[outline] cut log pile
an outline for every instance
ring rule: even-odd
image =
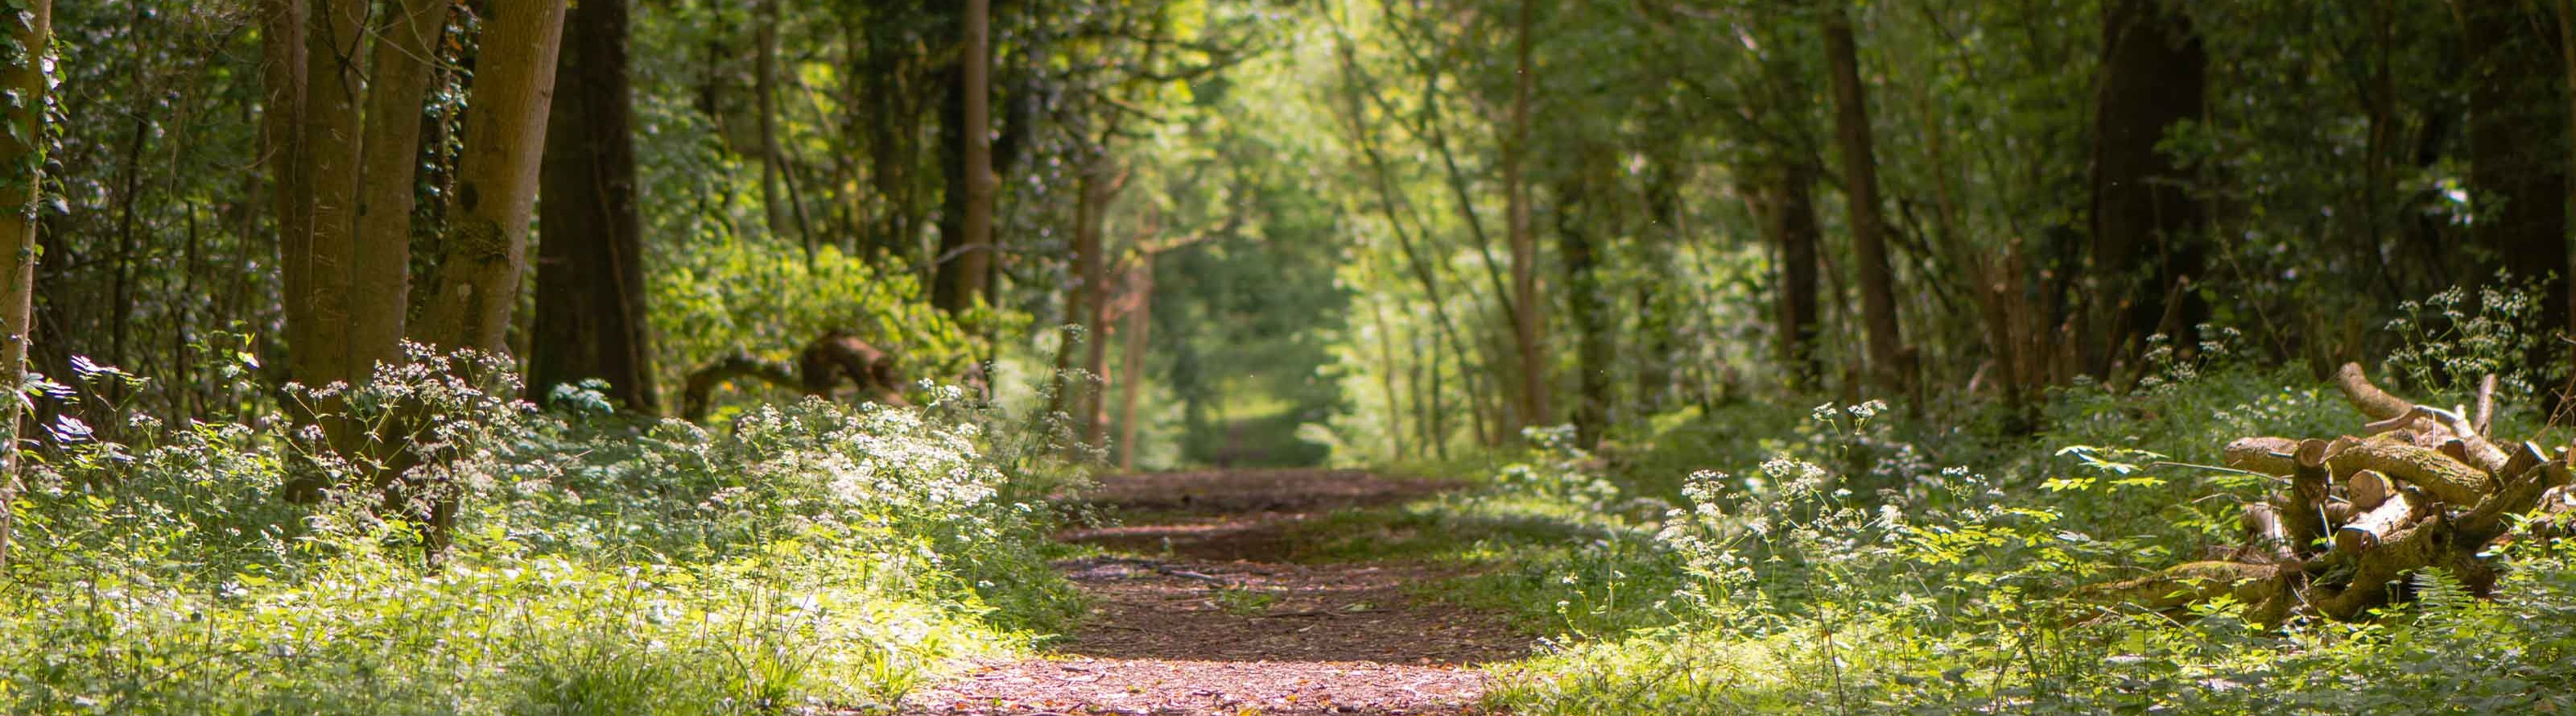
[[[2426,568],[2442,568],[2479,597],[2490,594],[2498,573],[2489,554],[2523,513],[2576,511],[2570,453],[2529,442],[2500,446],[2489,437],[2495,378],[2483,380],[2475,409],[2422,406],[2374,386],[2358,364],[2346,363],[2335,376],[2338,389],[2369,421],[2361,434],[2322,439],[2247,437],[2228,444],[2223,452],[2228,467],[2287,478],[2288,486],[2265,501],[2245,506],[2245,541],[2219,559],[2186,563],[2143,578],[2087,587],[2086,596],[2168,612],[2228,595],[2243,603],[2247,620],[2274,625],[2295,615],[2357,620],[2373,608],[2408,597],[2413,573]]]

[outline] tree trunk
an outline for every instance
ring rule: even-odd
[[[1536,270],[1537,248],[1531,226],[1529,186],[1525,168],[1531,134],[1529,128],[1534,79],[1532,64],[1532,34],[1534,0],[1520,0],[1517,11],[1515,38],[1516,76],[1502,161],[1502,171],[1507,197],[1507,231],[1512,263],[1513,310],[1513,343],[1519,367],[1519,416],[1521,425],[1543,425],[1553,421],[1549,400],[1548,358],[1545,354]]]
[[[1120,414],[1119,467],[1120,471],[1134,471],[1137,452],[1139,427],[1138,402],[1148,345],[1148,334],[1152,321],[1151,310],[1154,288],[1155,253],[1143,252],[1129,269],[1125,290],[1133,297],[1121,322],[1126,337],[1119,376],[1121,399]]]
[[[1073,248],[1073,284],[1066,294],[1066,327],[1058,350],[1056,391],[1050,407],[1068,411],[1077,419],[1084,442],[1096,444],[1101,434],[1098,393],[1106,385],[1082,386],[1069,375],[1077,356],[1081,356],[1080,367],[1098,381],[1105,359],[1095,358],[1095,347],[1107,338],[1102,333],[1104,313],[1102,283],[1105,279],[1104,232],[1108,204],[1123,187],[1124,176],[1113,176],[1109,160],[1104,156],[1092,158],[1078,172]]]
[[[446,24],[449,0],[402,0],[380,24],[370,65],[372,81],[367,91],[365,127],[361,153],[362,199],[358,212],[351,277],[350,320],[347,364],[352,381],[369,378],[378,365],[400,364],[409,303],[409,269],[423,101],[432,78],[431,62]]]
[[[942,95],[935,163],[939,167],[942,184],[936,226],[938,236],[936,250],[929,258],[925,279],[931,284],[933,306],[952,313],[971,303],[967,276],[954,270],[958,257],[967,252],[965,222],[971,195],[965,171],[967,138],[964,132],[966,91],[964,86],[962,65],[952,65],[941,74]]]
[[[2471,240],[2480,248],[2486,271],[2508,268],[2526,279],[2541,279],[2547,271],[2542,315],[2546,332],[2569,328],[2570,253],[2567,234],[2569,103],[2562,68],[2554,66],[2560,51],[2521,1],[2471,0],[2463,2],[2464,46],[2469,51],[2469,140],[2472,211]],[[2564,351],[2556,345],[2543,345],[2527,357],[2533,366],[2545,365]]]
[[[309,266],[300,259],[311,251],[311,218],[302,129],[307,88],[305,35],[307,8],[304,0],[260,0],[263,45],[261,76],[263,94],[262,127],[264,154],[262,160],[275,186],[275,219],[282,286],[287,317],[286,341],[296,353],[305,350],[310,319],[302,315],[303,298],[311,291]],[[295,360],[289,357],[290,373]]]
[[[304,61],[306,88],[302,109],[301,144],[309,227],[286,237],[284,267],[305,290],[288,294],[286,305],[290,339],[290,375],[304,384],[316,387],[356,377],[349,364],[352,329],[351,297],[358,217],[361,122],[360,103],[365,93],[362,64],[368,3],[363,0],[311,0],[306,19]]]
[[[38,203],[46,149],[34,140],[44,137],[47,80],[41,66],[42,48],[50,48],[50,0],[32,0],[0,23],[15,48],[0,59],[0,85],[17,100],[0,115],[9,125],[0,135],[0,166],[6,166],[7,177],[0,179],[0,206],[15,210],[15,215],[0,223],[0,384],[11,397],[20,394],[32,325]],[[20,464],[17,438],[23,400],[0,400],[0,573],[5,573],[14,529],[12,503],[16,500]]]
[[[2566,96],[2568,101],[2566,135],[2570,150],[2569,165],[2576,165],[2576,0],[2559,0],[2554,6],[2557,14],[2559,34],[2557,39]],[[2576,283],[2571,283],[2567,289],[2568,321],[2576,322]],[[2562,191],[2569,192],[2569,202],[2576,202],[2576,182],[2562,180]],[[2563,266],[2560,270],[2562,283],[2576,276],[2576,266]],[[2568,346],[2570,362],[2576,364],[2576,346]],[[2568,327],[2571,334],[2576,334],[2576,327],[2565,323],[2555,323],[2547,325]],[[2570,255],[2570,261],[2576,261],[2576,255]]]
[[[793,228],[786,193],[781,190],[783,157],[777,137],[778,27],[780,23],[779,4],[787,0],[757,0],[759,4],[755,32],[755,108],[762,173],[761,195],[766,226],[773,236],[787,237]],[[814,251],[809,239],[799,236],[810,263]]]
[[[911,171],[916,162],[918,132],[909,131],[917,122],[912,103],[904,101],[901,55],[887,48],[881,32],[870,32],[867,65],[859,69],[869,78],[865,89],[863,107],[875,120],[863,122],[867,132],[871,183],[882,202],[881,216],[872,228],[883,258],[894,266],[923,266],[918,236],[919,215]],[[931,280],[936,289],[935,273],[922,277]]]
[[[140,249],[136,232],[136,212],[141,198],[138,184],[143,170],[142,157],[151,133],[153,109],[160,98],[140,95],[131,110],[130,135],[122,161],[122,175],[117,195],[118,229],[111,276],[108,361],[110,365],[131,366],[127,345],[135,306],[132,298],[135,258]],[[138,3],[133,9],[127,28],[128,35],[140,40],[147,36],[146,24],[152,18],[146,7]],[[132,81],[137,89],[145,86],[148,62],[139,61],[134,64]],[[123,403],[124,384],[106,385],[105,403]],[[139,55],[146,50],[137,45],[133,50]],[[114,433],[115,426],[102,426]]]
[[[1449,457],[1448,444],[1452,431],[1448,407],[1445,403],[1446,374],[1442,367],[1454,360],[1459,364],[1461,383],[1472,387],[1473,381],[1465,377],[1470,371],[1462,356],[1451,356],[1447,343],[1436,333],[1430,340],[1432,355],[1427,386],[1429,418],[1426,422],[1429,442],[1436,459],[1445,460]],[[1486,431],[1479,415],[1470,404],[1468,409],[1472,432],[1481,440]]]
[[[283,311],[289,355],[284,363],[289,376],[301,380],[299,362],[320,352],[310,332],[313,326],[307,300],[313,290],[312,267],[306,259],[313,250],[312,179],[305,161],[307,149],[303,130],[308,89],[306,33],[309,10],[305,0],[262,0],[260,7],[263,41],[261,77],[263,94],[262,123],[263,163],[275,186],[276,257],[280,267]],[[299,475],[284,486],[281,497],[296,503],[316,499],[326,484],[313,475]],[[304,406],[290,406],[299,422],[311,419]]]
[[[495,3],[481,40],[470,106],[465,117],[467,142],[458,161],[457,213],[441,242],[439,259],[414,337],[444,350],[471,349],[502,353],[526,262],[527,234],[535,197],[566,2],[544,1]]]
[[[552,104],[541,175],[540,235],[528,387],[532,398],[542,400],[555,386],[595,378],[609,383],[609,396],[629,411],[656,415],[659,403],[652,365],[632,128],[628,52],[629,0],[585,0],[568,12],[566,41],[557,69],[557,101]]]
[[[1097,390],[1089,392],[1078,401],[1083,440],[1087,444],[1099,445],[1106,435],[1102,412],[1105,391],[1109,388],[1106,371],[1107,323],[1106,317],[1107,279],[1105,227],[1109,204],[1123,187],[1125,175],[1111,176],[1112,163],[1104,153],[1086,173],[1082,183],[1083,201],[1091,206],[1087,227],[1078,229],[1075,264],[1076,284],[1072,305],[1081,324],[1087,329],[1082,346],[1083,368],[1088,374],[1103,381]]]
[[[1683,241],[1681,181],[1670,157],[1649,151],[1643,199],[1646,218],[1651,226],[1639,233],[1646,279],[1637,287],[1641,345],[1636,380],[1638,411],[1649,416],[1661,411],[1676,394],[1674,385],[1677,319],[1684,314],[1680,293],[1687,290],[1676,270],[1677,250]]]
[[[1887,230],[1878,192],[1872,132],[1864,87],[1860,78],[1853,30],[1844,5],[1830,2],[1824,11],[1824,36],[1835,111],[1836,136],[1843,163],[1847,210],[1853,238],[1865,332],[1866,351],[1875,385],[1886,396],[1904,395],[1911,367],[1900,362],[1902,343],[1886,242]]]
[[[526,263],[527,234],[537,190],[566,1],[495,2],[480,40],[471,100],[465,119],[467,143],[458,160],[456,213],[440,243],[440,256],[414,337],[440,350],[474,349],[488,353],[507,353],[506,337]],[[427,516],[428,550],[434,559],[443,555],[450,541],[459,497],[452,486],[439,486]]]
[[[1604,294],[1599,272],[1600,252],[1591,232],[1597,229],[1617,232],[1593,207],[1587,186],[1603,178],[1607,154],[1585,157],[1586,170],[1572,175],[1556,191],[1556,236],[1566,279],[1564,291],[1576,331],[1578,361],[1577,400],[1571,415],[1579,444],[1587,449],[1597,447],[1608,422],[1612,397],[1611,365],[1614,360],[1612,325],[1607,309],[1610,298]]]
[[[1382,303],[1371,299],[1370,306],[1376,329],[1382,366],[1379,374],[1385,401],[1384,410],[1388,420],[1384,428],[1389,444],[1389,460],[1403,460],[1406,456],[1404,433],[1404,417],[1397,375],[1402,369],[1394,347],[1392,324],[1388,321]]]
[[[1751,193],[1757,221],[1774,246],[1777,349],[1791,386],[1801,391],[1815,388],[1823,370],[1814,349],[1820,331],[1819,270],[1818,246],[1820,233],[1812,196],[1817,171],[1810,165],[1793,162],[1789,165],[1756,172],[1763,184]]]
[[[967,0],[964,9],[964,51],[957,90],[960,94],[960,126],[952,130],[963,143],[960,166],[951,167],[963,180],[950,184],[964,189],[963,213],[956,224],[960,231],[957,237],[945,237],[934,284],[934,301],[938,307],[953,313],[971,307],[978,298],[987,298],[993,261],[992,236],[994,189],[990,132],[990,75],[989,0]]]
[[[1444,454],[1438,391],[1440,384],[1439,375],[1443,358],[1439,336],[1416,328],[1407,343],[1416,351],[1428,350],[1427,357],[1412,364],[1408,382],[1408,397],[1412,405],[1412,418],[1417,434],[1418,444],[1428,446],[1427,453],[1437,455]]]
[[[2172,125],[2199,118],[2203,111],[2207,57],[2189,17],[2163,0],[2113,0],[2104,7],[2104,49],[2096,108],[2091,180],[2092,247],[2090,273],[2095,283],[2090,323],[2095,334],[2086,346],[2088,371],[2106,376],[2134,344],[2157,332],[2171,333],[2176,345],[2193,346],[2193,328],[2209,317],[2209,308],[2195,291],[2177,290],[2202,273],[2205,249],[2199,235],[2203,210],[2184,184],[2192,179],[2191,171],[2155,148]],[[2180,300],[2182,305],[2167,307],[2168,295]]]

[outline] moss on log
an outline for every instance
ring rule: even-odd
[[[2488,474],[2434,450],[2392,441],[2370,440],[2350,444],[2327,459],[2333,473],[2348,475],[2361,470],[2375,470],[2401,482],[2419,487],[2435,500],[2456,505],[2475,505],[2496,488],[2494,481]]]

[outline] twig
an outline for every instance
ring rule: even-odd
[[[1371,609],[1345,610],[1313,610],[1294,612],[1258,614],[1251,617],[1258,619],[1285,618],[1321,617],[1328,617],[1352,614],[1362,614],[1383,613],[1391,610],[1379,608]]]
[[[1194,571],[1161,565],[1157,565],[1152,568],[1158,573],[1171,576],[1203,581],[1222,585],[1228,584],[1227,580],[1217,577]]]
[[[2489,436],[2494,405],[2494,396],[2498,381],[2497,375],[2490,373],[2482,377],[2477,393],[2473,418],[2473,428],[2479,436]]]

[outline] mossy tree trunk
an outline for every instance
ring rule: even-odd
[[[412,337],[443,350],[507,351],[505,338],[526,263],[527,234],[534,207],[566,3],[562,0],[496,3],[483,31],[470,106],[465,117],[467,142],[458,161],[457,212],[441,240],[437,267]]]

